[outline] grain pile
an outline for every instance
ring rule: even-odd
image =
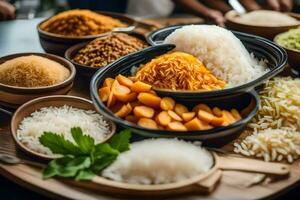
[[[279,35],[276,40],[277,43],[286,48],[291,49],[296,51],[300,51],[300,29],[299,27],[295,29],[292,29],[286,32]]]
[[[43,57],[34,55],[27,56],[23,56],[12,59],[7,61],[0,65],[0,83],[7,85],[22,87],[41,87],[54,85],[62,82],[67,79],[70,75],[70,71],[65,67],[59,63]]]
[[[94,67],[101,67],[106,65],[116,60],[121,57],[131,53],[135,52],[144,48],[148,46],[145,42],[133,36],[123,33],[112,33],[107,36],[98,38],[92,41],[84,47],[76,54],[73,60],[78,63],[81,64]]]
[[[221,89],[225,87],[225,82],[216,78],[203,64],[203,63],[193,56],[189,54],[181,52],[173,52],[166,54],[162,55],[157,58],[153,59],[139,69],[135,76],[137,80],[147,83],[151,85],[155,88],[163,89],[180,90],[210,90]]]
[[[118,20],[108,16],[102,15],[88,10],[84,10],[74,9],[76,10],[71,10],[60,13],[52,17],[48,20],[41,24],[40,28],[44,31],[51,33],[67,36],[81,36],[96,35],[108,32],[117,27],[126,27],[127,25]]]
[[[235,143],[235,152],[240,153],[246,156],[251,156],[263,158],[266,161],[280,161],[285,160],[291,163],[300,156],[300,83],[300,79],[293,79],[290,77],[277,77],[267,82],[263,90],[260,92],[261,96],[261,104],[258,113],[249,125],[249,127],[253,129],[254,134],[249,136],[240,143]]]

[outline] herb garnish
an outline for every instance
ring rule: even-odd
[[[83,134],[82,129],[78,127],[73,127],[71,131],[72,136],[75,142],[75,144],[65,139],[63,135],[58,134],[50,132],[44,132],[42,136],[39,139],[40,143],[46,147],[47,147],[54,153],[63,155],[63,157],[55,159],[49,162],[47,166],[43,171],[43,177],[46,179],[55,176],[74,178],[77,180],[88,180],[92,179],[95,175],[100,173],[103,169],[111,164],[118,156],[122,152],[129,150],[129,140],[131,136],[130,130],[125,130],[113,136],[108,142],[100,144],[95,145],[95,141],[92,137]]]

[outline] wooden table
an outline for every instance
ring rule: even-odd
[[[190,194],[182,196],[171,197],[166,199],[178,200],[183,198],[187,200],[210,199],[237,199],[244,200],[253,199],[272,198],[298,185],[300,181],[300,171],[299,162],[292,164],[291,167],[291,173],[289,177],[285,179],[279,180],[269,183],[265,182],[260,184],[249,187],[253,179],[257,174],[229,171],[224,172],[221,180],[214,192],[206,195],[204,194]],[[0,174],[21,185],[37,192],[54,198],[67,199],[79,199],[92,200],[96,199],[107,200],[112,200],[119,199],[119,196],[114,196],[94,191],[86,190],[69,185],[56,179],[46,180],[47,181],[41,179],[41,170],[22,164],[11,166],[0,164]],[[9,131],[9,118],[1,114],[0,115],[0,152],[6,152],[27,159],[34,159],[27,156],[16,148]],[[31,21],[23,21],[31,32],[29,32],[21,36],[23,39],[20,41],[27,40],[31,41],[32,46],[28,46],[28,51],[32,50],[39,51],[40,47],[38,43],[38,39],[33,32],[39,20],[33,20]],[[88,88],[88,81],[83,79],[77,78],[76,83],[69,95],[78,95],[89,99]],[[3,47],[1,42],[0,49],[1,55],[18,52],[19,45],[14,42],[19,40],[19,35],[12,35],[12,37],[7,37],[7,43],[10,47],[7,53]],[[5,29],[6,26],[15,27],[15,31],[19,30],[17,27],[5,22],[5,24],[0,23],[0,30]],[[22,47],[22,52],[27,50],[25,42]],[[231,150],[232,146],[228,144],[225,148]],[[22,21],[17,21],[9,23],[19,23]],[[2,32],[0,31],[0,38],[2,38]]]

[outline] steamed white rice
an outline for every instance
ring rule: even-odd
[[[220,27],[212,25],[188,25],[176,30],[165,39],[164,43],[172,44],[176,44],[176,50],[192,54],[204,63],[208,69],[212,71],[212,73],[220,79],[224,80],[228,83],[227,87],[231,87],[243,84],[251,81],[259,77],[267,71],[264,62],[260,62],[252,56],[251,56],[242,43],[232,32]]]
[[[74,127],[80,127],[83,131],[83,133],[88,135],[94,138],[95,142],[98,143],[102,142],[106,137],[109,132],[109,127],[107,123],[102,116],[94,111],[90,110],[86,110],[75,108],[65,105],[61,107],[45,107],[32,113],[31,115],[23,119],[19,126],[19,128],[17,131],[17,139],[24,144],[33,151],[48,155],[53,155],[50,149],[42,145],[39,141],[39,137],[46,131],[64,135],[65,139],[74,142],[71,134],[70,129]]]
[[[121,154],[114,163],[102,171],[102,176],[116,181],[137,184],[161,184],[175,182],[190,178],[208,171],[213,165],[213,157],[208,151],[194,144],[175,139],[149,139],[131,144],[130,150]]]

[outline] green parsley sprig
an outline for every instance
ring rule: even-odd
[[[125,151],[129,150],[129,141],[131,137],[131,130],[125,130],[113,136],[108,142],[100,144],[96,144],[93,138],[87,135],[84,135],[80,127],[75,127],[71,129],[71,134],[75,142],[75,144],[65,139],[63,135],[50,132],[44,132],[42,136],[40,136],[39,140],[42,145],[49,148],[53,153],[62,155],[64,156],[50,161],[47,166],[43,171],[43,177],[46,179],[56,176],[62,177],[75,178],[75,180],[91,180],[95,175],[100,173],[105,168],[115,161],[119,154]]]

